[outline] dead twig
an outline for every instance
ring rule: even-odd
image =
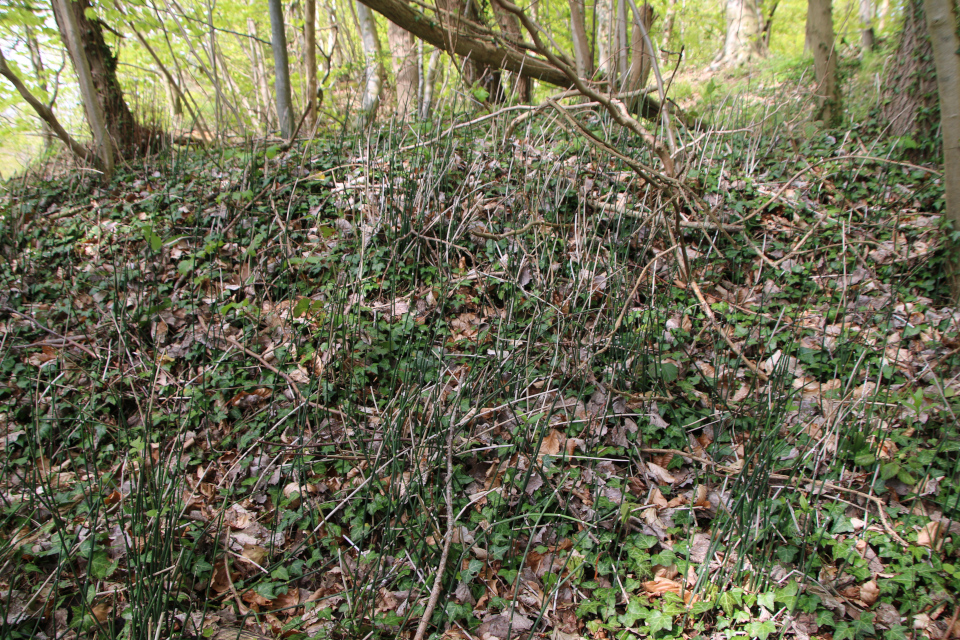
[[[881,523],[885,531],[896,542],[905,548],[911,546],[895,531],[884,510],[885,505],[879,497],[850,488],[841,486],[827,481],[814,480],[798,475],[790,475],[771,473],[768,477],[773,480],[788,481],[796,485],[807,484],[811,487],[807,490],[825,489],[842,492],[868,500],[876,505]],[[639,448],[640,452],[644,453],[677,455],[712,467],[716,470],[729,475],[738,475],[744,472],[742,468],[735,468],[720,464],[710,459],[695,455],[684,451],[673,449]]]
[[[447,520],[447,524],[441,556],[436,572],[434,582],[428,603],[417,629],[414,640],[423,640],[428,625],[437,604],[442,586],[443,576],[453,538],[454,523],[452,490],[453,470],[452,458],[453,444],[453,438],[455,426],[451,425],[448,429],[446,447],[446,461],[447,473],[445,489],[445,496]]]
[[[99,355],[70,338],[62,335],[50,329],[40,322],[31,316],[15,310],[6,306],[0,306],[0,310],[23,318],[31,322],[40,329],[83,351],[95,359],[100,360]]]
[[[292,378],[275,367],[265,360],[262,356],[240,344],[236,339],[231,336],[225,339],[229,344],[239,349],[249,356],[254,358],[269,370],[283,378],[287,382],[293,393],[299,401],[305,401],[296,383]]]

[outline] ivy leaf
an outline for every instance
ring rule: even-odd
[[[626,627],[630,627],[634,626],[637,619],[646,618],[651,612],[643,606],[640,598],[631,597],[627,607],[625,613],[620,616],[620,622]]]
[[[651,633],[661,630],[671,630],[673,625],[672,617],[668,616],[661,611],[657,610],[651,610],[646,616],[645,620],[650,629]]]
[[[752,622],[746,625],[746,630],[751,638],[756,638],[760,640],[766,640],[768,636],[776,631],[776,627],[772,621],[767,621],[763,622]]]

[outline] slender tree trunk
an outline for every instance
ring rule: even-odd
[[[761,20],[757,0],[726,0],[725,5],[726,23],[727,27],[721,63],[728,66],[735,66],[743,64],[755,57],[762,55],[761,42]]]
[[[78,61],[77,56],[82,56],[85,61],[104,122],[116,151],[121,153],[133,152],[146,141],[126,103],[116,74],[117,60],[105,42],[99,20],[87,17],[87,10],[92,9],[88,0],[54,0],[53,5],[55,18],[61,34],[64,34],[68,20],[76,26],[77,42],[76,51],[68,49],[75,68],[83,65],[83,61]]]
[[[522,41],[523,39],[518,18],[513,14],[505,10],[496,0],[492,0],[491,3],[495,17],[502,31],[511,39],[517,41]],[[525,76],[514,74],[514,89],[515,99],[522,103],[528,103],[532,101],[532,80]]]
[[[618,0],[616,8],[615,37],[616,82],[613,86],[617,86],[625,82],[627,76],[629,64],[629,50],[631,42],[628,33],[627,0]]]
[[[881,32],[885,29],[887,20],[890,13],[890,0],[882,0],[878,9],[878,28]]]
[[[417,108],[416,113],[418,118],[422,119],[422,115],[424,107],[425,87],[426,76],[424,72],[426,63],[425,54],[425,46],[423,40],[417,40],[417,66],[420,71],[418,79],[417,96]]]
[[[861,26],[861,49],[865,52],[874,50],[875,45],[875,35],[873,25],[873,4],[872,0],[859,0],[859,15]]]
[[[97,150],[104,183],[109,183],[112,178],[114,157],[113,144],[101,103],[98,96],[89,62],[83,46],[85,38],[81,31],[76,14],[71,7],[66,6],[71,0],[54,0],[53,4],[55,12],[59,17],[58,24],[78,76],[80,92],[89,124]]]
[[[770,4],[768,12],[764,16],[761,9],[760,14],[763,19],[761,29],[760,45],[759,45],[761,53],[765,54],[769,49],[770,41],[772,33],[772,26],[776,10],[779,4],[779,0],[774,0]]]
[[[37,40],[32,28],[25,23],[23,26],[26,38],[27,47],[29,51],[31,61],[37,81],[38,88],[43,92],[45,100],[50,100],[45,104],[52,112],[53,102],[50,98],[45,76],[45,72],[38,40]],[[47,122],[41,118],[41,130],[44,143],[44,150],[49,150],[55,136],[56,135]]]
[[[431,54],[428,61],[424,81],[424,90],[423,99],[421,105],[420,118],[425,121],[430,119],[433,106],[433,100],[435,88],[437,82],[441,59],[441,50],[435,49]]]
[[[317,82],[316,37],[316,0],[304,0],[304,44],[305,50],[304,63],[306,67],[306,78],[307,82],[306,93],[306,103],[305,108],[308,114],[306,123],[310,130],[313,130],[317,114],[317,104],[318,86]]]
[[[597,28],[598,70],[605,79],[612,81],[615,76],[614,49],[613,44],[613,19],[612,4],[615,0],[596,0]]]
[[[382,85],[382,80],[376,54],[380,49],[374,17],[370,9],[358,1],[356,7],[365,59],[365,76],[364,91],[361,101],[360,125],[365,127],[373,123],[380,103],[380,96]]]
[[[275,92],[278,118],[281,135],[284,139],[289,139],[293,133],[293,115],[291,101],[290,79],[283,11],[281,0],[268,0],[271,25],[271,41],[273,53],[275,72]]]
[[[264,52],[258,40],[252,40],[250,44],[251,50],[251,60],[256,77],[256,82],[263,105],[263,125],[265,130],[269,131],[277,120],[275,102],[271,99],[267,69],[264,59]],[[256,22],[248,17],[247,22],[248,31],[256,38],[258,37]]]
[[[416,41],[413,35],[392,22],[388,21],[388,38],[394,65],[397,106],[397,117],[402,120],[407,120],[414,116],[417,110],[417,90],[420,78],[420,69],[417,65]]]
[[[573,42],[575,61],[577,74],[582,78],[592,78],[594,71],[592,52],[586,30],[584,0],[568,0],[570,15],[571,31]]]
[[[654,9],[646,3],[638,7],[640,15],[633,15],[633,27],[630,71],[625,90],[632,91],[643,89],[647,82],[652,66],[654,52],[649,49],[644,37],[644,33],[649,34],[655,18]]]
[[[808,0],[808,17],[807,21],[808,35],[814,54],[815,77],[817,84],[816,94],[818,99],[817,119],[821,119],[829,126],[835,126],[839,123],[841,114],[841,100],[836,75],[836,54],[834,46],[834,37],[832,13],[832,0]]]
[[[171,95],[172,110],[175,117],[182,114],[182,106],[185,105],[194,122],[194,126],[199,127],[205,136],[209,135],[208,127],[202,117],[198,115],[191,106],[189,101],[181,89],[179,84],[162,62],[150,44],[128,19],[127,25],[150,55],[166,80],[166,85]]]
[[[675,21],[677,0],[668,0],[668,4],[664,19],[664,25],[663,30],[664,34],[661,48],[662,52],[661,58],[664,63],[668,61],[671,47],[673,46],[674,26]]]
[[[222,91],[220,89],[220,83],[216,52],[216,31],[214,25],[213,15],[215,4],[215,0],[211,0],[207,6],[208,10],[209,45],[208,58],[208,62],[210,66],[213,80],[218,89],[215,93],[215,123],[217,130],[214,134],[219,135],[222,129],[223,117]]]
[[[927,27],[932,46],[937,78],[943,146],[943,175],[945,191],[946,217],[950,220],[954,234],[960,232],[960,52],[960,40],[957,35],[958,6],[956,0],[924,0]],[[948,235],[950,261],[948,274],[953,299],[960,304],[960,244]]]

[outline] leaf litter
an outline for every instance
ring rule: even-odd
[[[493,144],[452,141],[435,155],[419,150],[401,166],[386,140],[382,149],[313,147],[275,158],[254,147],[210,163],[200,156],[132,173],[107,192],[73,179],[11,189],[1,205],[0,447],[5,454],[1,493],[4,515],[0,590],[6,628],[27,637],[175,637],[411,637],[427,605],[436,570],[443,571],[443,595],[431,621],[439,638],[714,636],[731,627],[763,639],[778,629],[799,638],[915,631],[932,638],[954,633],[956,473],[959,313],[934,301],[940,218],[930,185],[905,168],[836,162],[774,198],[789,171],[772,165],[747,176],[713,166],[698,180],[723,221],[748,235],[764,257],[687,216],[676,220],[691,278],[670,248],[665,198],[596,152],[553,151],[547,136],[537,144],[517,140],[501,155]],[[451,428],[453,477],[446,477],[442,441]],[[454,524],[445,521],[443,486],[453,488]],[[437,562],[448,535],[453,552],[444,567]]]

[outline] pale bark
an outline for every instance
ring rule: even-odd
[[[629,50],[631,42],[628,32],[628,21],[627,0],[617,0],[616,10],[615,31],[615,63],[617,84],[625,82],[628,71],[629,63]]]
[[[420,107],[420,120],[430,120],[433,104],[433,98],[436,84],[438,79],[441,57],[441,50],[435,49],[431,54],[428,62],[424,80],[424,86],[423,97]]]
[[[292,110],[289,69],[283,11],[281,0],[268,0],[271,25],[271,41],[273,53],[275,72],[275,88],[277,111],[281,136],[285,139],[289,139],[293,133],[294,119]]]
[[[592,53],[586,30],[584,0],[568,0],[570,12],[571,33],[573,42],[574,54],[577,73],[581,78],[592,78],[594,71]]]
[[[53,6],[58,17],[62,36],[69,53],[78,77],[80,92],[84,108],[97,150],[103,180],[106,184],[111,180],[114,168],[114,145],[107,127],[103,108],[98,97],[89,61],[84,50],[79,24],[75,12],[67,4],[71,0],[53,0]]]
[[[417,113],[417,90],[420,78],[420,69],[417,62],[416,40],[413,35],[388,20],[388,40],[393,60],[397,106],[396,115],[401,120],[407,120]]]
[[[864,52],[873,50],[875,46],[875,35],[873,25],[873,4],[872,0],[859,0],[859,15],[861,26],[861,48]]]
[[[613,39],[613,20],[612,3],[616,0],[596,0],[597,32],[598,68],[600,75],[611,81],[615,75],[615,69]]]
[[[377,55],[380,48],[373,14],[365,4],[357,2],[356,8],[365,60],[365,75],[364,90],[361,100],[361,108],[359,122],[361,126],[368,126],[374,121],[380,102],[380,95],[382,87],[382,80],[377,59]]]
[[[932,46],[937,78],[943,145],[943,175],[945,195],[945,213],[952,226],[954,234],[960,232],[960,53],[960,42],[956,30],[958,11],[956,0],[924,0],[927,26]],[[955,301],[960,302],[960,244],[948,237],[950,251],[949,276],[952,296]]]
[[[878,23],[878,28],[881,32],[885,29],[887,20],[890,13],[890,0],[881,0],[877,15]]]
[[[757,0],[725,0],[726,31],[723,52],[719,63],[728,66],[735,66],[743,64],[763,53],[761,46],[761,20]]]
[[[258,39],[257,27],[254,19],[248,18],[247,23],[248,32],[255,38],[250,43],[249,53],[258,93],[258,103],[262,105],[261,114],[263,129],[269,131],[272,127],[276,117],[275,105],[270,95],[267,69],[264,63],[264,54]]]
[[[31,61],[37,81],[37,86],[45,95],[49,93],[46,82],[43,62],[38,42],[32,28],[28,25],[24,24],[23,26]],[[41,118],[41,129],[44,142],[44,148],[48,149],[56,135],[45,120]],[[46,105],[51,111],[53,106],[53,99],[51,96]]]
[[[668,0],[668,4],[664,19],[663,33],[664,33],[661,47],[662,53],[661,58],[665,64],[667,61],[671,52],[670,49],[673,45],[673,36],[676,13],[677,0]]]
[[[634,11],[633,24],[630,72],[623,90],[632,91],[643,89],[647,82],[652,66],[654,53],[648,46],[644,34],[649,34],[655,18],[655,12],[649,4],[644,4],[638,7],[639,15]]]
[[[306,69],[306,102],[305,109],[307,113],[306,126],[312,131],[316,120],[318,88],[317,80],[316,39],[316,0],[304,0],[304,45],[305,49],[304,62]]]
[[[836,54],[834,46],[834,37],[832,13],[832,0],[808,0],[807,34],[813,50],[816,84],[817,82],[816,94],[818,102],[816,118],[822,120],[829,126],[834,126],[839,123],[841,112],[841,101],[836,75]]]
[[[222,93],[221,84],[219,78],[218,63],[216,53],[216,31],[213,19],[214,6],[215,0],[211,0],[208,6],[209,43],[208,60],[210,65],[213,81],[217,89],[215,96],[215,123],[218,135],[222,129],[221,124],[223,120],[222,109]]]

